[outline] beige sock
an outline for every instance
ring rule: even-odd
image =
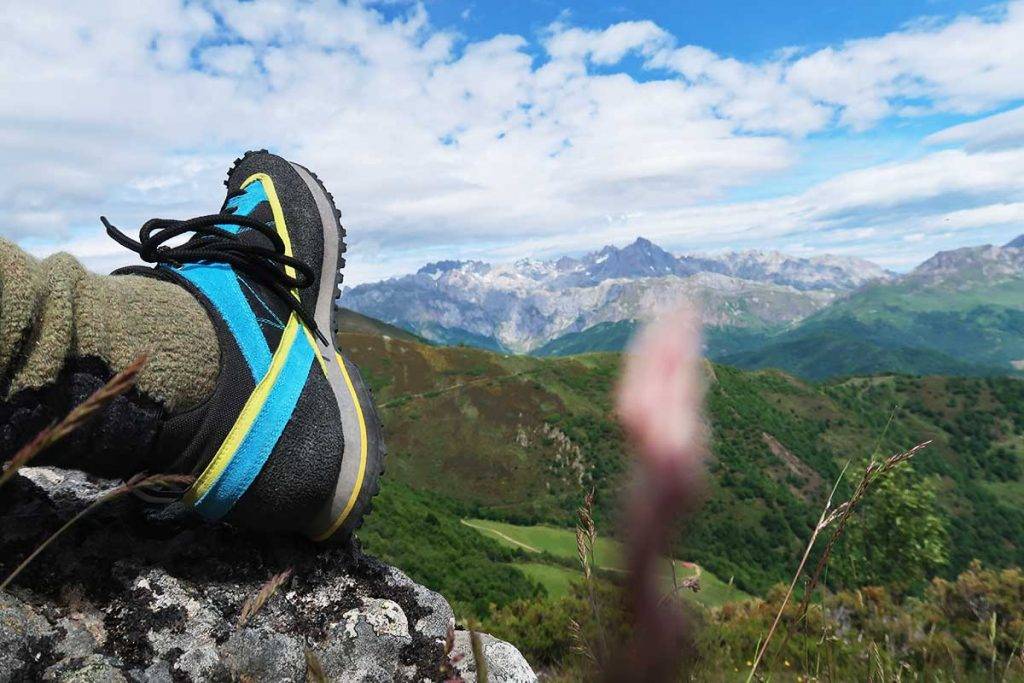
[[[38,261],[8,241],[0,239],[0,378],[10,381],[7,398],[22,389],[40,388],[53,383],[68,360],[91,356],[103,360],[114,373],[123,369],[144,352],[149,359],[136,384],[139,391],[160,402],[172,413],[192,407],[207,397],[213,389],[219,367],[219,348],[214,328],[203,306],[186,290],[174,284],[140,276],[111,276],[91,274],[73,257],[63,252]]]

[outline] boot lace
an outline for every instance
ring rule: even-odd
[[[154,218],[143,224],[139,231],[139,240],[134,240],[112,224],[102,215],[100,219],[110,237],[126,248],[137,253],[144,262],[179,267],[187,263],[207,262],[228,264],[234,269],[268,288],[286,304],[323,344],[330,345],[327,339],[319,329],[314,318],[290,290],[307,288],[314,283],[314,271],[301,260],[286,254],[284,243],[274,228],[251,217],[233,214],[233,208],[226,208],[219,213],[182,220]],[[259,232],[268,240],[272,248],[240,241],[240,235],[217,226],[225,224],[248,228]],[[186,233],[194,233],[192,238],[182,244],[174,246],[165,243]],[[288,274],[287,267],[291,267],[295,274]]]

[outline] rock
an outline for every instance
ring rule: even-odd
[[[155,508],[129,496],[108,503],[76,524],[27,567],[7,592],[0,592],[0,683],[21,680],[171,682],[209,680],[306,681],[309,667],[319,667],[329,681],[438,681],[449,675],[456,652],[464,656],[454,665],[469,681],[476,678],[468,633],[455,631],[453,653],[446,652],[446,639],[455,622],[451,608],[443,597],[412,581],[400,571],[362,553],[357,545],[325,549],[298,538],[260,536],[223,525],[206,525],[177,507]],[[56,528],[116,483],[53,468],[26,468],[0,491],[0,575],[4,576]],[[532,681],[537,679],[523,657],[513,646],[484,635],[491,681]],[[243,606],[272,577],[290,567],[293,574],[243,627],[236,626]]]
[[[15,672],[23,672],[27,674],[38,674],[40,670],[39,665],[45,653],[52,649],[55,634],[48,622],[29,606],[12,596],[0,592],[0,681],[5,682],[11,680]]]
[[[480,633],[481,642],[488,665],[488,680],[521,683],[535,683],[538,678],[522,654],[514,647],[508,643],[497,639],[487,634]],[[456,632],[452,658],[456,661],[455,668],[460,677],[467,683],[477,682],[477,666],[473,653],[470,633],[465,631]]]

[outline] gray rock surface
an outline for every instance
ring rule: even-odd
[[[361,553],[357,546],[325,549],[296,538],[260,537],[221,525],[206,525],[174,508],[152,508],[131,497],[114,501],[73,527],[22,573],[7,592],[0,592],[0,682],[30,680],[167,682],[213,680],[306,681],[311,660],[332,681],[444,680],[454,668],[475,681],[475,667],[467,633],[455,631],[453,652],[446,652],[446,639],[455,621],[445,598],[413,582],[400,571]],[[50,468],[27,468],[0,492],[0,574],[5,575],[53,530],[115,483]],[[513,646],[485,635],[491,681],[536,681],[528,664]],[[270,578],[290,567],[294,574],[244,627],[236,626],[242,607]]]
[[[505,681],[519,683],[535,683],[538,678],[522,654],[514,647],[508,643],[497,639],[487,634],[480,634],[481,642],[488,664],[488,681]],[[477,682],[477,666],[474,660],[470,633],[462,630],[455,633],[454,646],[452,653],[458,675],[467,683]]]

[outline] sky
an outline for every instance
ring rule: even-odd
[[[267,148],[314,169],[342,208],[350,244],[346,281],[351,284],[402,274],[436,259],[510,260],[576,254],[645,237],[676,253],[772,248],[798,255],[840,254],[867,258],[893,270],[907,270],[940,249],[1008,241],[1024,229],[1024,0],[997,3],[945,0],[826,2],[806,0],[686,2],[565,0],[378,2],[323,0],[135,0],[81,3],[0,1],[0,172],[0,235],[39,255],[68,250],[99,272],[127,263],[132,256],[104,235],[99,214],[132,231],[149,217],[184,218],[217,212],[223,199],[223,177],[234,158],[247,149]]]

